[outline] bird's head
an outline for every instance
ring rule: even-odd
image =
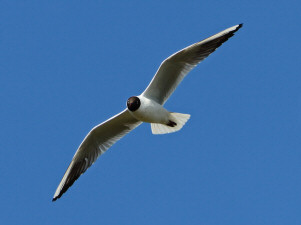
[[[127,107],[130,111],[134,112],[135,111],[140,107],[141,103],[139,98],[135,96],[130,97],[127,101]]]

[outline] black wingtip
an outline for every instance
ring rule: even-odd
[[[234,33],[238,31],[243,25],[243,23],[239,23],[241,24],[236,25],[235,29],[229,32],[231,36],[230,37],[234,35]]]
[[[54,197],[53,196],[52,202],[54,202],[61,197],[62,194],[59,195]]]

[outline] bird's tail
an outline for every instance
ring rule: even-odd
[[[191,115],[187,114],[175,113],[170,113],[170,116],[169,121],[167,124],[151,123],[151,129],[153,134],[163,134],[175,132],[181,129],[189,119]]]

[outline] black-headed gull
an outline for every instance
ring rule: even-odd
[[[127,108],[123,111],[97,126],[91,130],[80,145],[74,156],[61,181],[57,188],[52,201],[54,201],[61,197],[68,189],[79,177],[83,173],[95,162],[98,157],[120,139],[143,122],[151,123],[151,129],[153,134],[162,134],[174,132],[180,130],[190,117],[190,115],[178,113],[170,112],[163,107],[164,104],[185,76],[199,63],[207,57],[232,36],[243,26],[239,24],[218,33],[204,40],[187,47],[173,54],[163,61],[154,77],[147,88],[141,95],[130,97],[127,101]]]

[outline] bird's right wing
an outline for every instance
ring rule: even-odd
[[[121,138],[143,122],[139,121],[132,116],[126,108],[125,110],[92,129],[85,138],[79,147],[74,156],[61,181],[57,188],[52,201],[54,201],[61,197],[68,189],[79,177],[83,173],[95,162],[97,158]]]
[[[231,27],[212,36],[204,40],[189,46],[177,52],[170,56],[162,62],[156,74],[153,78],[151,82],[142,95],[146,97],[156,101],[158,103],[163,105],[186,75],[199,63],[207,57],[226,41],[237,31],[243,26],[240,24],[235,26]]]

